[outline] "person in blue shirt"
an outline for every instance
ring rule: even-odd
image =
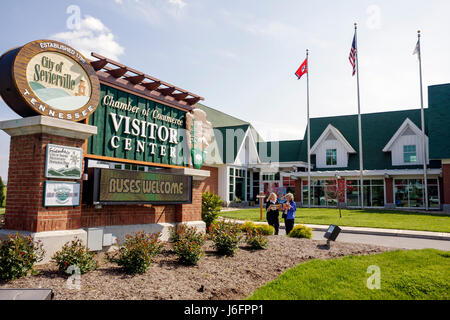
[[[286,200],[285,209],[286,207],[284,222],[285,220],[286,235],[288,235],[293,228],[294,226],[295,214],[296,210],[296,206],[293,195],[292,193],[288,193],[286,196]]]

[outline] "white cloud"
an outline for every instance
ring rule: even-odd
[[[169,2],[170,3],[176,6],[181,9],[186,6],[186,3],[181,0],[168,0]]]
[[[91,52],[95,52],[104,56],[118,61],[120,56],[124,54],[124,49],[117,41],[114,35],[99,19],[86,15],[81,21],[79,28],[72,31],[62,32],[52,35],[51,38],[67,43],[75,48],[88,58],[89,58]]]

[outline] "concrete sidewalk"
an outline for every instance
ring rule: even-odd
[[[390,236],[394,236],[410,238],[415,238],[426,239],[439,240],[450,241],[450,233],[422,231],[393,229],[373,228],[360,227],[338,226],[342,229],[341,233],[363,234],[370,235]],[[328,229],[329,225],[304,224],[305,226],[310,227],[315,231],[325,231]],[[233,221],[241,224],[246,222],[242,220],[228,219],[224,219],[228,221]],[[261,222],[253,221],[254,223],[263,224],[268,224],[265,221]],[[280,228],[284,229],[284,223],[280,223]]]

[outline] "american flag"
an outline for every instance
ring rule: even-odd
[[[352,46],[350,51],[349,60],[353,68],[353,71],[352,76],[354,76],[356,71],[356,56],[357,52],[356,45],[356,31],[353,39]]]

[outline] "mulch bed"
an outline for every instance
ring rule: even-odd
[[[233,257],[218,256],[215,252],[210,241],[205,244],[206,253],[196,266],[184,266],[179,264],[175,255],[171,252],[169,243],[164,252],[156,257],[149,270],[145,274],[132,276],[124,274],[120,268],[103,260],[103,253],[99,253],[96,258],[101,262],[98,270],[81,275],[81,290],[69,289],[66,283],[68,277],[57,272],[56,264],[51,263],[35,267],[40,273],[34,276],[28,276],[8,283],[0,282],[0,288],[52,288],[55,294],[55,299],[150,299],[185,299],[189,300],[226,299],[242,299],[248,296],[255,290],[266,283],[276,278],[286,270],[302,262],[313,259],[326,259],[352,255],[372,254],[392,250],[391,248],[361,244],[337,242],[332,244],[329,249],[324,245],[325,241],[289,238],[285,236],[269,236],[269,247],[265,250],[250,250],[244,243]],[[204,290],[198,291],[203,284]]]

